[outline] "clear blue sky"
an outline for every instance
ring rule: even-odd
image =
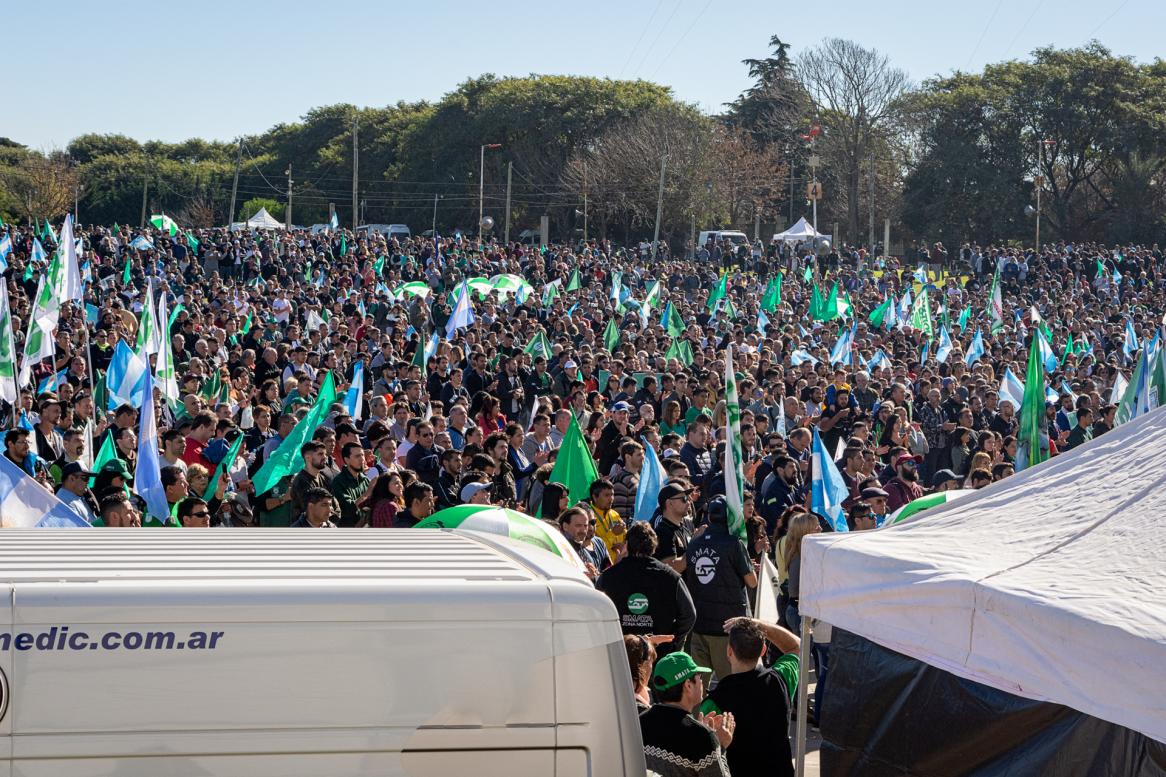
[[[773,33],[792,43],[794,54],[830,34],[883,50],[916,81],[1009,58],[1021,58],[1040,45],[1077,46],[1094,36],[1115,52],[1150,62],[1161,50],[1161,32],[1166,29],[1166,3],[1162,0],[889,0],[838,0],[826,3],[777,3],[770,0],[636,0],[456,2],[452,0],[323,2],[249,0],[177,2],[63,0],[51,7],[16,1],[4,10],[5,58],[9,68],[0,134],[39,149],[60,148],[79,133],[119,132],[141,139],[176,141],[192,137],[227,140],[297,119],[312,106],[347,102],[368,107],[442,96],[469,75],[551,73],[644,78],[671,86],[680,98],[714,111],[749,83],[741,58],[764,56]]]

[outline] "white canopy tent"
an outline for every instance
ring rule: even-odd
[[[800,611],[957,676],[1030,699],[1058,703],[1166,742],[1166,592],[1166,410],[1158,410],[1128,423],[1079,448],[961,500],[924,512],[894,527],[863,533],[815,535],[804,541],[801,568]]]
[[[823,236],[818,232],[802,217],[789,229],[783,232],[775,234],[773,240],[778,240],[790,242],[799,242]]]
[[[252,229],[285,229],[285,224],[273,218],[265,208],[261,208],[258,212],[246,221],[232,223],[230,227],[231,231],[242,231]]]

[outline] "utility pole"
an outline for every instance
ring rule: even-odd
[[[148,173],[143,180],[143,188],[142,203],[140,224],[140,228],[143,230],[146,222],[147,210],[148,178]]]
[[[513,163],[508,161],[507,178],[506,201],[504,236],[504,243],[508,244],[511,220],[511,203]]]
[[[358,211],[357,207],[358,199],[358,162],[359,158],[358,141],[358,122],[354,117],[352,129],[353,149],[352,197],[353,209],[353,229],[355,230],[358,225]]]
[[[496,149],[501,148],[501,144],[482,144],[480,147],[480,162],[479,185],[479,219],[478,224],[479,228],[478,241],[480,246],[482,244],[483,234],[484,200],[484,152],[487,148],[492,149]]]
[[[658,195],[658,199],[653,242],[651,252],[651,257],[654,261],[657,254],[660,230],[660,224],[662,217],[662,202],[664,189],[667,157],[667,153],[662,157],[661,164],[661,171]]]
[[[795,192],[794,188],[795,184],[794,173],[794,161],[791,154],[790,161],[790,180],[789,221],[787,228],[792,227],[794,222],[793,218],[794,212],[794,196]]]
[[[229,227],[234,220],[235,216],[236,199],[241,165],[241,157],[243,141],[240,136],[238,143],[234,177],[231,193],[231,200],[227,223]]]
[[[433,212],[432,229],[432,235],[435,240],[437,236],[436,229],[436,220],[438,201],[440,197],[439,193],[435,193],[434,198]]]
[[[1037,172],[1034,178],[1034,187],[1036,190],[1036,203],[1035,236],[1034,251],[1039,254],[1040,248],[1041,195],[1044,183],[1043,168],[1042,164],[1043,160],[1043,147],[1056,144],[1055,140],[1044,139],[1038,141],[1037,148]]]
[[[286,227],[290,232],[292,225],[292,166],[290,162],[286,172],[288,179],[286,218]]]
[[[588,204],[587,181],[587,164],[585,159],[583,162],[583,240],[586,244],[588,235]]]

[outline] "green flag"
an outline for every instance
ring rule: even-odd
[[[577,267],[572,273],[565,291],[570,292],[580,290],[581,284],[580,274]]]
[[[120,235],[120,228],[119,224],[115,222],[113,226],[111,231],[113,235]]]
[[[347,254],[347,244],[346,237],[342,234],[340,245],[340,256],[343,257]]]
[[[610,318],[604,332],[604,344],[607,350],[613,355],[620,342],[620,334],[614,318]]]
[[[730,532],[743,542],[748,542],[743,507],[744,483],[740,425],[741,414],[736,381],[732,358],[732,344],[726,349],[725,360],[725,381],[726,420],[724,476],[725,476],[725,496],[727,512],[727,525]]]
[[[379,277],[382,272],[385,260],[385,257],[382,255],[377,257],[374,263],[374,273]]]
[[[761,308],[768,312],[774,312],[781,303],[781,296],[782,274],[779,272],[774,278],[770,280],[762,297],[760,304]]]
[[[216,369],[211,372],[209,377],[200,388],[198,394],[209,402],[215,402],[221,390],[221,379],[219,371]]]
[[[115,460],[117,456],[113,438],[113,434],[106,434],[100,448],[95,457],[92,468],[93,472],[99,473],[104,465],[109,462]],[[96,480],[96,476],[89,479],[89,488],[94,487]]]
[[[568,506],[572,506],[578,502],[589,497],[591,484],[599,478],[597,468],[573,412],[571,421],[558,452],[556,460],[548,482],[562,484],[568,488]]]
[[[32,278],[34,269],[31,260],[26,265],[25,270],[22,277],[22,281],[28,282]]]
[[[297,474],[302,468],[304,463],[299,449],[312,435],[326,416],[328,409],[336,400],[337,394],[333,374],[328,372],[316,401],[306,416],[297,424],[289,435],[267,459],[253,478],[253,483],[257,496],[265,493],[275,486],[282,478]]]
[[[685,328],[683,321],[672,303],[668,302],[666,306],[665,321],[665,328],[669,335],[674,338],[678,337],[683,333]]]
[[[191,249],[195,252],[197,252],[199,248],[200,242],[197,238],[196,239],[190,231],[186,231],[185,234],[188,243]]]
[[[554,300],[559,294],[559,283],[555,282],[546,284],[542,297],[542,304],[544,308],[549,308],[552,304]]]
[[[874,328],[881,328],[885,320],[886,316],[893,302],[892,298],[888,297],[884,302],[877,307],[868,315],[868,319]]]
[[[247,316],[241,329],[241,334],[246,335],[251,330],[253,321],[253,315],[250,311]]]
[[[1061,362],[1063,365],[1068,356],[1075,353],[1075,346],[1072,333],[1070,331],[1062,357]]]
[[[108,404],[109,398],[106,383],[106,373],[98,370],[93,392],[93,399],[95,408],[95,412],[98,417],[104,416],[108,411]]]
[[[544,332],[540,330],[537,334],[532,337],[523,350],[525,354],[529,355],[533,358],[539,356],[541,356],[548,360],[552,357],[552,352],[551,345]]]
[[[961,313],[958,323],[962,331],[966,331],[968,322],[970,318],[971,308],[969,306],[964,308],[964,309]]]
[[[722,275],[722,277],[709,296],[707,306],[707,310],[712,311],[716,307],[716,303],[727,295],[728,274]]]
[[[812,280],[813,276],[813,270],[811,265],[808,262],[803,273],[803,278],[804,282],[808,283]]]
[[[218,464],[214,473],[208,484],[206,491],[202,496],[202,499],[209,502],[215,495],[219,481],[223,475],[229,471],[239,453],[243,440],[244,435],[239,433],[222,460]]]
[[[1047,438],[1047,425],[1045,407],[1045,373],[1039,345],[1039,337],[1034,335],[1031,340],[1030,351],[1017,435],[1018,449],[1015,463],[1017,471],[1041,463],[1049,458],[1049,446]]]
[[[176,322],[178,315],[186,309],[183,304],[177,304],[174,309],[170,314],[167,324],[167,332],[168,334]]]
[[[811,299],[808,312],[811,320],[818,321],[824,321],[829,320],[827,317],[827,303],[822,297],[817,284],[813,284]]]
[[[131,278],[131,271],[130,256],[128,252],[127,254],[122,276],[123,286],[129,286]]]
[[[930,337],[934,336],[934,331],[929,302],[929,295],[925,289],[920,291],[920,295],[916,298],[908,325],[924,332]]]
[[[427,367],[425,355],[425,339],[422,331],[419,335],[418,343],[411,361],[411,365],[419,367],[421,374],[423,378],[427,377]]]
[[[7,286],[6,282],[0,281],[0,398],[13,405],[17,404],[19,398],[15,344]]]
[[[693,360],[691,346],[686,340],[674,339],[665,355],[665,359],[676,359],[686,366],[690,366]]]

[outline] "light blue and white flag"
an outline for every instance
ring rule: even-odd
[[[1122,348],[1123,352],[1127,357],[1131,357],[1134,352],[1139,348],[1139,342],[1131,321],[1127,319],[1125,330],[1125,337]]]
[[[1046,402],[1051,402],[1055,404],[1059,404],[1060,397],[1059,393],[1046,383],[1045,386],[1045,396]]]
[[[431,335],[425,347],[424,353],[424,357],[427,362],[436,355],[440,342],[440,337],[439,333],[435,331]]]
[[[0,456],[0,528],[89,528],[89,524],[52,493],[48,491],[6,456]]]
[[[853,326],[848,329],[844,329],[838,338],[830,355],[830,365],[840,363],[849,367],[852,363],[852,350],[856,327]]]
[[[451,316],[446,325],[446,338],[450,340],[459,328],[471,326],[476,321],[470,298],[470,293],[467,283],[463,280],[460,286],[456,303]]]
[[[38,395],[48,392],[56,393],[59,389],[60,384],[65,382],[68,371],[68,367],[47,377],[40,381],[37,391]]]
[[[950,337],[945,325],[942,322],[940,325],[939,340],[935,356],[936,360],[941,364],[945,363],[954,348]]]
[[[767,331],[770,321],[764,310],[759,310],[757,325],[757,330],[763,337],[767,335]]]
[[[807,351],[803,349],[798,349],[791,352],[790,357],[791,364],[794,366],[798,366],[807,360],[815,366],[820,362]]]
[[[139,250],[150,250],[154,249],[154,244],[147,238],[145,236],[139,235],[130,242],[130,246]]]
[[[354,367],[352,381],[345,397],[345,405],[349,416],[359,420],[362,416],[361,412],[363,395],[364,379],[364,360],[358,360]]]
[[[830,453],[826,450],[816,427],[813,430],[812,455],[811,506],[813,511],[825,517],[838,532],[849,531],[841,503],[849,496],[849,490]]]
[[[1017,412],[1022,408],[1025,386],[1013,372],[1010,367],[1006,367],[999,389],[999,398],[1000,402],[1008,401],[1012,403]]]
[[[910,320],[913,304],[911,291],[909,288],[904,294],[899,303],[896,318],[896,322],[899,327],[903,326]]]
[[[112,411],[122,404],[129,404],[137,409],[142,407],[149,370],[145,358],[135,353],[124,341],[119,339],[115,347],[107,373],[108,411]]]
[[[138,437],[138,457],[134,475],[133,491],[145,501],[148,514],[164,525],[170,518],[169,507],[160,475],[161,465],[160,452],[153,396],[153,384],[148,368],[145,372],[144,394],[147,399],[142,403]]]
[[[73,231],[73,218],[71,212],[65,216],[61,231],[59,241],[59,249],[63,262],[63,287],[64,299],[80,303],[84,298],[84,288],[81,278],[77,249]]]
[[[329,223],[330,229],[334,230],[339,228],[339,224],[338,217],[335,211],[333,211]]]
[[[654,449],[646,439],[641,438],[644,449],[644,459],[641,470],[634,508],[634,520],[641,521],[649,521],[657,507],[658,495],[667,478],[665,471]]]
[[[40,265],[44,264],[47,260],[47,255],[45,249],[38,239],[34,237],[32,247],[30,254],[30,260],[34,263]]]
[[[970,367],[984,355],[985,352],[981,329],[977,329],[964,359],[965,364]]]
[[[874,370],[882,368],[892,368],[893,366],[891,361],[887,354],[882,349],[878,349],[868,362],[868,370]]]
[[[926,285],[929,281],[927,272],[922,264],[920,264],[913,275],[915,281],[921,284]]]
[[[1052,373],[1059,367],[1059,361],[1052,348],[1041,330],[1038,327],[1035,331],[1035,335],[1038,339],[1038,345],[1039,351],[1046,373]]]
[[[9,266],[7,259],[12,252],[12,244],[11,237],[6,234],[0,240],[0,272],[6,271]]]

